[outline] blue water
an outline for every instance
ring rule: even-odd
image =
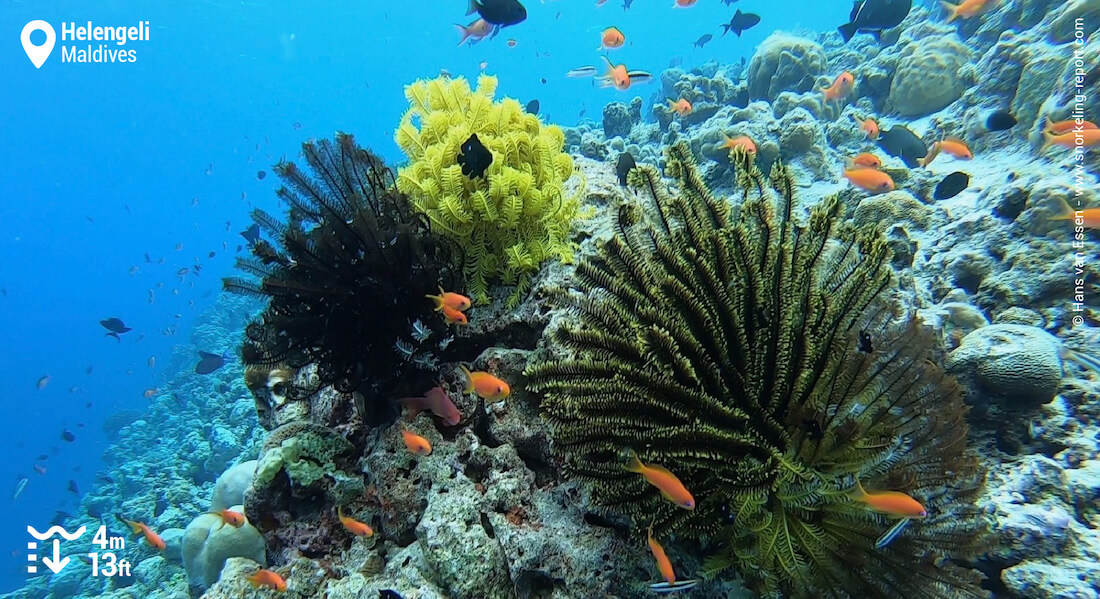
[[[171,354],[193,355],[197,348],[220,353],[232,347],[196,348],[188,342],[197,315],[212,306],[232,263],[251,206],[278,210],[273,194],[276,177],[256,178],[281,157],[294,158],[301,141],[346,129],[394,164],[402,159],[391,134],[406,105],[402,87],[416,78],[436,76],[441,69],[474,78],[482,68],[500,78],[499,95],[540,100],[544,119],[563,125],[577,124],[582,107],[595,120],[606,102],[640,95],[648,101],[656,85],[623,92],[594,88],[590,81],[564,78],[570,68],[601,64],[596,51],[601,29],[614,24],[626,34],[627,45],[611,54],[613,61],[657,74],[677,57],[688,67],[712,60],[737,63],[774,29],[828,30],[845,21],[850,4],[803,1],[778,3],[744,0],[728,7],[717,0],[702,0],[689,10],[668,10],[672,0],[637,0],[628,12],[615,0],[597,8],[592,0],[527,1],[528,20],[472,47],[457,47],[456,23],[469,23],[462,0],[359,1],[308,8],[302,3],[226,2],[155,3],[145,2],[4,2],[0,17],[0,224],[0,332],[0,383],[7,426],[0,436],[0,506],[0,592],[23,584],[27,523],[43,529],[56,510],[79,513],[78,495],[65,491],[71,479],[83,493],[93,487],[108,443],[101,426],[118,411],[143,409],[149,401],[141,394],[194,365]],[[18,41],[21,29],[32,19],[45,19],[59,31],[62,22],[128,25],[150,21],[151,40],[129,43],[139,58],[134,64],[64,64],[58,47],[40,70],[31,65]],[[718,28],[738,9],[760,13],[763,23],[738,38]],[[134,328],[117,343],[97,322],[117,316]],[[31,479],[19,500],[10,499],[19,478]],[[701,50],[691,44],[706,32],[715,38]],[[72,443],[60,439],[65,428],[77,436]],[[39,391],[35,382],[48,374],[49,383]]]

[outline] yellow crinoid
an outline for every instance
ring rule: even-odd
[[[395,141],[408,157],[409,164],[398,171],[397,188],[411,198],[413,206],[428,217],[434,230],[459,242],[465,253],[464,270],[470,293],[479,303],[487,303],[489,286],[495,282],[516,287],[507,302],[514,306],[529,289],[532,278],[543,262],[554,257],[570,263],[576,245],[568,240],[572,224],[580,214],[578,199],[583,191],[567,195],[563,184],[573,173],[573,159],[563,151],[564,135],[559,126],[543,124],[537,115],[525,113],[517,101],[509,98],[493,102],[498,79],[482,75],[473,91],[466,79],[442,77],[430,80],[418,80],[404,88],[410,104],[396,131]],[[475,133],[493,158],[483,177],[467,177],[458,161],[461,145]]]

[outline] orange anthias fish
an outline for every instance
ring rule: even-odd
[[[148,544],[158,550],[164,550],[166,546],[162,538],[145,524],[140,522],[127,520],[116,514],[117,519],[131,528],[132,533],[136,535],[141,534]]]
[[[279,592],[284,592],[288,589],[285,579],[277,573],[266,569],[261,569],[253,574],[245,578],[254,588],[264,587],[273,589]]]
[[[672,8],[687,8],[692,6],[696,4],[697,0],[676,0]]]
[[[849,180],[854,185],[873,194],[884,193],[895,189],[895,185],[892,179],[888,174],[873,168],[859,166],[852,168],[847,168],[843,170],[843,176]]]
[[[877,140],[880,134],[880,129],[876,121],[871,118],[861,119],[857,119],[853,116],[852,118],[860,125],[860,129],[865,132],[868,139],[873,140]]]
[[[755,156],[757,152],[756,146],[753,140],[746,135],[742,135],[735,138],[731,138],[727,135],[724,135],[724,140],[722,147],[731,151],[734,149],[739,147],[744,149],[749,155]]]
[[[647,465],[641,462],[637,455],[632,451],[630,461],[623,467],[628,471],[641,474],[646,481],[657,488],[665,499],[684,509],[693,510],[695,506],[695,500],[691,494],[677,477],[664,467],[655,464]]]
[[[1093,129],[1098,129],[1097,125],[1089,121],[1081,120],[1080,124],[1073,119],[1056,122],[1053,122],[1048,115],[1045,119],[1044,131],[1048,131],[1056,135],[1058,135],[1073,131],[1078,126],[1080,130]]]
[[[438,386],[431,389],[421,397],[411,397],[401,398],[397,401],[410,410],[410,416],[414,417],[422,411],[428,410],[441,419],[446,426],[455,426],[461,419],[461,413],[442,387]]]
[[[370,526],[353,518],[344,515],[342,511],[342,506],[338,506],[338,517],[341,523],[348,531],[357,536],[364,536],[368,537],[373,536],[374,532]]]
[[[644,71],[628,71],[625,64],[614,65],[605,55],[603,58],[608,66],[607,75],[598,79],[600,87],[614,87],[620,91],[628,89],[634,83],[643,83],[651,80],[653,76],[649,73]]]
[[[601,46],[597,48],[597,51],[616,49],[622,47],[625,42],[625,35],[616,27],[612,26],[605,29],[601,35]]]
[[[823,92],[826,102],[842,99],[849,95],[854,87],[855,80],[854,75],[850,72],[844,71],[837,77],[832,85],[828,87],[819,89]]]
[[[471,300],[467,297],[457,293],[451,292],[445,292],[442,287],[439,287],[439,295],[426,295],[426,297],[434,301],[436,311],[442,311],[444,307],[448,307],[454,310],[460,311],[464,311],[470,308],[471,304]]]
[[[873,154],[868,152],[864,152],[848,160],[848,168],[852,168],[856,166],[860,166],[878,169],[882,166],[881,160]]]
[[[440,308],[447,324],[468,325],[468,318],[460,311],[445,305]]]
[[[480,18],[465,27],[459,24],[455,24],[462,36],[458,44],[460,46],[469,39],[472,38],[475,43],[488,35],[492,27],[485,19]]]
[[[430,455],[432,451],[432,447],[430,443],[426,438],[406,430],[402,431],[404,443],[410,452],[418,455],[425,456]]]
[[[975,16],[979,16],[994,6],[997,0],[965,0],[957,5],[949,3],[944,0],[940,0],[941,6],[948,11],[948,17],[944,23],[949,23],[957,18],[968,19]]]
[[[239,528],[245,524],[246,520],[245,516],[241,513],[228,509],[224,509],[219,511],[211,512],[211,514],[219,516],[222,520],[224,524],[227,524],[235,528]]]
[[[1064,199],[1059,198],[1063,212],[1062,214],[1051,217],[1051,220],[1074,220],[1080,217],[1084,226],[1093,229],[1100,229],[1100,208],[1086,208],[1076,212]]]
[[[973,158],[972,152],[964,141],[958,138],[952,137],[947,137],[939,142],[941,150],[947,154],[952,156],[957,159],[964,160],[969,160]]]
[[[691,114],[692,110],[692,104],[687,100],[682,98],[676,101],[669,99],[667,101],[670,110],[675,112],[682,117]]]
[[[919,519],[927,516],[927,512],[921,504],[910,496],[900,492],[892,491],[887,491],[868,493],[857,479],[855,488],[850,493],[850,497],[854,501],[866,504],[872,510],[890,517]]]
[[[1053,134],[1050,130],[1044,131],[1044,142],[1041,147],[1040,152],[1044,151],[1052,145],[1056,145],[1070,149],[1075,148],[1078,144],[1080,138],[1082,147],[1092,147],[1100,145],[1100,129],[1083,129],[1080,131],[1072,131],[1060,134]]]
[[[489,373],[480,371],[471,372],[464,366],[459,366],[467,381],[464,393],[474,392],[480,397],[484,399],[495,400],[503,399],[509,396],[510,392],[510,387],[506,382]]]
[[[669,584],[674,583],[676,579],[672,565],[663,548],[653,536],[652,531],[652,523],[648,531],[648,542],[649,548],[657,563],[658,569],[661,575]]]
[[[937,157],[941,149],[941,142],[935,141],[929,148],[925,156],[916,160],[919,166],[926,167]]]

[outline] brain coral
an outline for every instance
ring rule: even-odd
[[[941,109],[958,99],[964,91],[964,83],[958,73],[959,68],[968,61],[970,52],[955,34],[929,38],[908,44],[903,50],[889,91],[889,104],[896,111],[905,116],[922,116]]]
[[[749,99],[763,99],[774,100],[782,91],[806,92],[811,90],[817,77],[823,74],[827,66],[827,58],[821,45],[811,40],[776,32],[770,35],[759,47],[749,63],[748,77]]]
[[[961,345],[948,356],[947,366],[949,371],[969,374],[982,389],[996,396],[1010,399],[1025,405],[1036,405],[1049,402],[1058,391],[1063,376],[1060,340],[1038,327],[1012,324],[996,324],[978,329],[963,338]]]

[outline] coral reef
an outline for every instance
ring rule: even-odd
[[[948,356],[947,367],[950,372],[973,377],[976,385],[994,398],[1002,399],[1011,406],[1028,408],[1049,402],[1060,389],[1063,374],[1061,341],[1039,328],[1013,324],[997,324],[980,328],[964,337],[960,346]],[[971,404],[985,404],[972,398]]]
[[[252,483],[257,467],[257,460],[247,460],[229,468],[217,478],[211,500],[210,511],[219,511],[235,505],[243,504],[245,491]]]
[[[767,596],[934,597],[981,596],[977,573],[951,564],[931,565],[928,555],[959,558],[976,555],[985,525],[971,502],[982,486],[976,458],[963,452],[967,430],[958,386],[924,358],[934,343],[913,321],[896,321],[885,295],[891,281],[885,239],[868,229],[858,232],[837,224],[838,202],[830,197],[813,207],[806,225],[794,222],[793,181],[780,165],[766,181],[743,151],[735,154],[743,203],[734,211],[704,187],[686,143],[670,147],[666,168],[679,185],[677,197],[665,192],[652,166],[632,170],[631,183],[654,199],[652,208],[626,203],[619,210],[616,235],[576,268],[577,293],[562,289],[555,296],[568,310],[550,335],[557,353],[528,366],[529,388],[546,393],[543,406],[569,474],[592,483],[593,499],[661,535],[706,536],[718,550],[706,566],[712,574],[733,566],[752,589]],[[890,525],[888,520],[851,501],[849,494],[859,480],[875,488],[900,489],[922,500],[931,515],[887,547],[875,548],[875,541]],[[628,452],[672,469],[698,500],[693,511],[680,509],[622,466]],[[859,331],[874,340],[870,355],[857,350]]]
[[[358,416],[363,422],[377,422],[393,412],[389,402],[374,399],[417,394],[436,385],[437,345],[447,334],[443,320],[432,316],[427,296],[442,286],[457,289],[459,278],[452,265],[456,257],[450,242],[434,234],[401,193],[392,190],[393,176],[378,157],[357,146],[351,135],[338,134],[335,144],[326,140],[303,143],[302,151],[313,177],[292,162],[280,162],[275,171],[285,184],[276,194],[290,206],[286,225],[258,208],[252,216],[272,241],[260,240],[250,248],[254,258],[238,259],[238,268],[260,280],[232,278],[224,280],[224,289],[270,299],[260,318],[246,327],[242,358],[247,365],[274,369],[314,366],[315,385],[293,385],[284,391],[295,397],[308,396],[329,383],[342,393],[358,392],[371,399]],[[412,328],[417,321],[425,333],[414,337]]]
[[[602,124],[604,133],[607,138],[618,136],[628,137],[633,126],[640,123],[642,102],[640,98],[635,97],[629,104],[618,102],[610,102],[604,106],[602,114]]]
[[[434,229],[456,241],[464,251],[464,270],[470,294],[480,303],[487,303],[490,283],[498,282],[515,287],[507,303],[514,307],[530,287],[531,279],[544,261],[555,258],[570,262],[575,247],[568,237],[574,220],[579,216],[577,196],[564,196],[563,183],[574,174],[572,157],[562,151],[565,136],[559,126],[543,125],[538,116],[524,112],[516,100],[493,101],[497,81],[494,77],[482,76],[473,92],[465,78],[420,80],[406,86],[405,94],[411,106],[402,117],[395,136],[396,143],[409,158],[410,165],[399,170],[396,189],[409,194],[416,209],[427,216]],[[492,161],[483,177],[467,177],[458,162],[459,148],[474,134],[492,154]]]
[[[891,83],[888,100],[891,107],[902,115],[911,116],[921,116],[940,110],[959,98],[965,89],[959,73],[960,67],[970,59],[970,50],[954,35],[921,39],[919,43],[907,44],[898,60],[897,69]]]
[[[217,582],[227,559],[235,557],[248,558],[262,565],[266,564],[264,537],[247,521],[237,528],[224,522],[219,514],[200,514],[189,523],[182,538],[182,561],[192,586],[205,589]],[[229,508],[238,512],[243,510],[243,506],[237,505]]]
[[[774,32],[760,44],[748,64],[747,82],[749,98],[754,100],[761,99],[773,100],[783,91],[802,92],[812,91],[817,78],[825,73],[827,66],[827,60],[824,50],[820,44],[814,41],[780,32]]]

